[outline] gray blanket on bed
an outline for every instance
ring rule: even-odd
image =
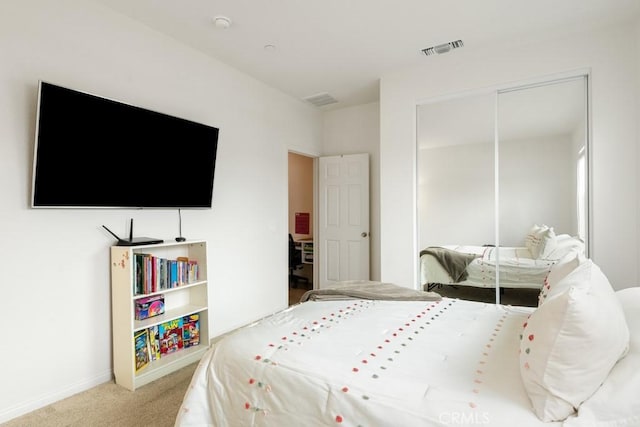
[[[370,281],[358,280],[356,281],[348,281],[338,282],[332,285],[328,288],[319,289],[307,291],[301,298],[300,302],[323,300],[336,300],[357,299],[380,300],[407,301],[436,301],[441,299],[439,293],[416,290],[389,283]]]
[[[420,251],[420,257],[426,254],[431,255],[436,259],[452,278],[454,283],[458,283],[467,279],[468,275],[466,267],[476,258],[480,255],[462,253],[454,250],[440,247],[429,247]]]

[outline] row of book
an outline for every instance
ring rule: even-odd
[[[134,335],[134,345],[135,367],[136,372],[146,367],[153,361],[186,348],[198,345],[200,342],[200,318],[199,314],[194,314],[178,318],[137,331]]]
[[[134,290],[133,288],[134,295],[139,295],[153,293],[161,290],[174,288],[189,283],[199,280],[199,270],[197,261],[188,259],[187,257],[179,257],[175,260],[158,257],[152,254],[134,253],[133,272],[134,278],[133,282]]]

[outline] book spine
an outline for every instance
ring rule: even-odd
[[[162,290],[164,289],[163,278],[163,261],[165,261],[161,258],[158,258],[157,267],[157,278],[158,282],[157,287],[158,285],[158,290]]]
[[[143,294],[144,271],[143,260],[144,258],[142,254],[134,254],[135,276],[134,294],[137,295]]]
[[[151,277],[150,288],[151,292],[155,292],[157,289],[157,273],[156,262],[157,258],[155,256],[151,256],[150,258],[151,268]]]
[[[171,266],[171,278],[170,280],[171,288],[174,288],[178,286],[178,265],[176,260],[171,260],[170,264]]]

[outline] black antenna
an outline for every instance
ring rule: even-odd
[[[184,237],[182,237],[181,222],[181,211],[182,210],[178,209],[179,219],[179,237],[177,237],[174,239],[178,242],[183,242],[187,239]]]
[[[116,240],[120,241],[121,239],[114,233],[108,228],[104,225],[101,226],[112,235]]]

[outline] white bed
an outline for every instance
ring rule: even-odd
[[[497,272],[498,272],[500,286],[504,288],[514,288],[541,289],[552,267],[570,251],[584,253],[584,244],[580,239],[564,234],[556,236],[552,228],[545,228],[542,233],[546,232],[545,238],[537,236],[531,237],[532,233],[541,233],[536,227],[536,232],[532,231],[525,238],[525,246],[519,247],[506,247],[459,245],[447,245],[425,248],[420,254],[420,274],[421,284],[428,290],[433,289],[437,285],[471,286],[485,288],[495,288]],[[452,254],[472,255],[474,259],[468,258],[465,273],[461,278],[458,274],[459,270],[455,268],[445,268],[437,255],[441,247]]]
[[[532,412],[518,372],[518,334],[530,310],[445,298],[438,302],[382,301],[364,300],[305,302],[237,332],[218,343],[203,358],[181,408],[177,425],[250,426],[328,425],[371,426],[419,426],[444,425],[461,418],[495,426],[544,425]]]
[[[175,426],[334,426],[443,426],[447,425],[536,426],[640,426],[640,370],[640,287],[618,296],[593,262],[576,257],[560,264],[541,293],[539,308],[516,307],[445,298],[433,301],[361,299],[349,299],[353,295],[317,293],[320,300],[300,303],[221,338],[204,356],[194,374],[177,417]]]
[[[528,288],[539,289],[543,286],[544,280],[557,260],[540,259],[534,258],[526,247],[499,247],[444,245],[443,248],[463,254],[471,254],[476,256],[466,267],[466,280],[456,280],[452,276],[432,254],[421,254],[420,261],[421,283],[431,289],[435,285],[449,285],[470,286],[486,288],[495,288],[496,278],[496,270],[499,271],[500,286],[507,288]]]
[[[436,301],[399,301],[356,299],[329,299],[301,303],[227,335],[210,348],[198,365],[177,416],[175,426],[436,426],[459,425],[524,426],[640,426],[640,372],[636,369],[640,359],[640,287],[625,295],[630,328],[626,326],[623,310],[608,282],[610,297],[603,293],[591,295],[591,279],[582,271],[568,277],[566,293],[559,284],[545,293],[538,308],[513,307],[446,298]],[[586,302],[599,304],[601,310],[584,310],[577,317],[570,306],[566,309],[571,318],[597,325],[593,336],[584,333],[591,352],[575,352],[576,341],[565,343],[566,336],[582,338],[571,328],[576,326],[573,320],[546,321],[549,309],[558,318],[558,306],[581,286]],[[565,344],[570,345],[571,369],[559,390],[564,395],[559,404],[553,402],[554,392],[539,389],[547,386],[544,380],[535,379],[541,365],[552,378],[554,368],[567,369],[556,356],[566,353]],[[558,408],[567,411],[559,418],[541,421]],[[545,404],[540,408],[540,396],[545,396]],[[621,423],[596,423],[602,419]],[[555,354],[553,361],[544,358],[549,354]],[[589,286],[576,285],[578,279]],[[635,331],[629,342],[629,330]]]

